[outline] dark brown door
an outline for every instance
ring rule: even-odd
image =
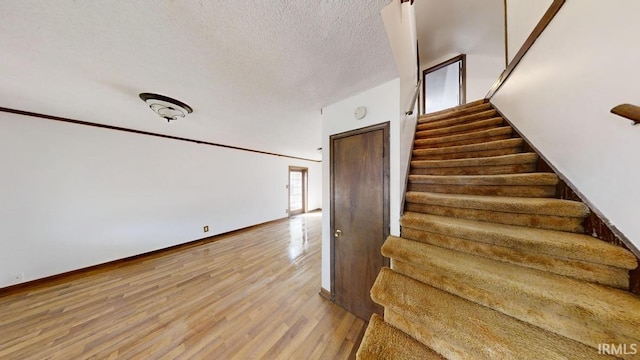
[[[332,248],[333,269],[332,295],[337,303],[357,316],[367,320],[373,312],[382,314],[382,307],[374,303],[370,297],[370,290],[380,269],[388,264],[388,260],[381,255],[380,250],[389,230],[389,123],[384,124],[336,135],[331,137],[332,188],[331,208]]]

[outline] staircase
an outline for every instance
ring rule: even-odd
[[[382,253],[392,259],[392,269],[383,268],[371,290],[372,300],[385,307],[384,318],[373,315],[356,356],[360,359],[640,359],[640,296],[629,292],[629,270],[637,267],[637,258],[627,250],[584,234],[583,222],[591,212],[584,203],[554,198],[559,180],[555,174],[536,172],[538,155],[524,151],[526,145],[488,102],[478,101],[463,106],[423,116],[418,121],[405,204],[405,212],[401,219],[402,237],[389,236],[382,248]]]

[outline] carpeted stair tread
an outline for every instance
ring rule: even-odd
[[[543,229],[580,233],[584,233],[584,218],[580,217],[570,217],[550,215],[529,214],[505,212],[468,208],[451,207],[429,204],[405,202],[405,210],[415,212],[464,219],[481,221]]]
[[[535,197],[544,197],[548,198],[555,197],[558,178],[555,174],[549,173],[529,173],[525,174],[474,175],[410,175],[408,191],[420,191],[440,193],[468,194],[473,195],[496,196]]]
[[[449,207],[486,210],[498,212],[527,214],[548,215],[566,217],[575,217],[584,218],[589,215],[589,208],[582,203],[574,201],[555,199],[523,198],[513,197],[480,196],[474,195],[444,194],[421,192],[407,192],[405,201],[417,203],[437,205]]]
[[[388,324],[378,314],[373,314],[356,355],[356,359],[361,360],[386,360],[390,359],[423,360],[440,360],[445,358],[438,354],[400,330]]]
[[[491,196],[408,191],[406,195],[405,210],[414,212],[465,219],[537,228],[580,233],[584,231],[583,222],[589,211],[588,207],[579,202],[549,198],[538,198],[503,196]]]
[[[498,127],[502,125],[504,121],[501,117],[496,117],[494,118],[486,119],[448,127],[438,128],[430,130],[416,131],[415,138],[418,139],[435,138],[444,136],[448,136],[456,134],[472,133],[480,130]]]
[[[418,121],[416,128],[419,131],[451,126],[478,120],[492,118],[500,116],[497,111],[493,109],[490,109],[485,111],[454,117],[449,118],[442,120],[436,120],[436,121],[426,118]]]
[[[621,290],[576,280],[558,275],[492,260],[401,238],[389,238],[382,247],[382,254],[394,260],[394,270],[426,284],[555,333],[596,348],[602,343],[640,343],[640,297]]]
[[[492,141],[484,143],[455,146],[437,148],[423,149],[419,149],[413,150],[413,155],[428,157],[434,155],[438,155],[454,153],[465,153],[506,148],[522,146],[524,140],[520,138],[511,138],[511,139]]]
[[[555,186],[559,182],[557,175],[550,173],[530,173],[526,174],[512,174],[490,175],[462,175],[458,176],[454,175],[450,176],[432,175],[409,175],[409,181],[413,183],[430,184],[440,184],[459,185],[463,186],[470,185],[500,185],[504,186],[527,185],[550,185]]]
[[[460,238],[450,235],[424,231],[403,226],[402,233],[403,238],[487,258],[512,264],[540,270],[581,280],[614,287],[625,290],[629,288],[630,280],[629,273],[627,269],[580,260],[558,257],[534,251],[481,242]]]
[[[411,168],[410,174],[417,175],[483,175],[502,174],[525,173],[536,172],[536,163],[526,163],[524,164],[488,166],[478,166],[456,167],[426,168]]]
[[[456,117],[468,114],[471,114],[488,110],[492,109],[492,105],[485,101],[475,101],[467,104],[451,108],[429,113],[424,115],[421,115],[418,119],[419,122],[428,121],[435,121],[452,117]]]
[[[417,139],[414,143],[414,149],[421,148],[431,148],[464,145],[506,139],[510,138],[513,130],[510,126],[503,126],[505,127],[492,128],[490,129],[455,135],[424,139]]]
[[[611,357],[599,355],[597,350],[580,343],[518,320],[506,315],[440,290],[384,267],[379,274],[371,291],[372,299],[385,307],[385,320],[449,359],[610,359]]]
[[[411,166],[416,168],[451,167],[491,166],[534,163],[538,160],[538,156],[534,153],[521,153],[519,154],[515,154],[492,157],[465,159],[439,160],[431,160],[411,161]]]
[[[630,251],[587,235],[524,227],[468,220],[410,212],[405,212],[400,220],[403,230],[414,229],[437,234],[441,234],[488,244],[502,246],[525,251],[541,253],[560,258],[572,259],[629,270],[634,269],[638,266],[636,258]]]
[[[443,160],[417,160],[411,161],[411,174],[420,175],[481,175],[504,174],[535,172],[538,158],[535,153],[521,153],[519,154],[514,154],[490,157],[481,157],[461,159]]]

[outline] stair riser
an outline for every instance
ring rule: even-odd
[[[491,222],[510,225],[526,226],[536,228],[582,233],[585,231],[582,225],[583,218],[578,218],[555,216],[526,214],[508,213],[494,211],[474,209],[468,209],[407,202],[405,207],[407,211],[419,212],[421,213],[465,219]]]
[[[501,127],[492,128],[485,130],[472,132],[459,135],[444,136],[440,137],[425,139],[419,139],[414,142],[414,146],[429,146],[441,144],[446,143],[452,143],[467,140],[483,138],[506,135],[509,137],[513,134],[513,129],[509,126],[505,126]]]
[[[629,287],[629,276],[627,270],[619,268],[553,256],[537,252],[521,250],[498,245],[490,244],[425,231],[402,226],[402,234],[403,238],[450,249],[495,260],[540,270],[577,279],[624,289]]]
[[[442,154],[429,154],[423,155],[418,152],[413,154],[412,160],[442,160],[463,159],[467,159],[485,157],[507,155],[514,154],[518,153],[522,151],[522,146],[517,146],[515,147],[509,147],[497,149],[477,151],[465,152],[450,153]]]
[[[391,276],[381,273],[371,291],[372,299],[385,307],[385,320],[446,357],[452,359],[561,359],[570,354],[570,358],[581,359],[591,359],[610,358],[598,355],[597,350],[528,324],[523,323],[513,318],[398,274]]]
[[[452,113],[456,111],[458,111],[462,109],[466,109],[483,105],[487,103],[487,101],[483,99],[479,100],[478,100],[461,105],[454,107],[440,110],[431,112],[419,116],[420,119],[435,116]]]
[[[536,172],[536,166],[535,162],[530,164],[503,165],[497,166],[467,166],[463,167],[419,168],[411,168],[410,175],[491,175],[506,174],[527,173]]]
[[[417,139],[426,139],[449,136],[464,134],[466,133],[482,131],[499,127],[503,125],[503,118],[494,118],[487,120],[483,120],[461,125],[457,125],[455,126],[422,131],[417,131],[415,137]]]
[[[455,141],[435,144],[425,144],[422,142],[417,141],[414,145],[414,149],[423,149],[438,148],[455,146],[475,144],[483,143],[491,141],[502,140],[510,138],[511,137],[510,133],[505,135],[501,135],[485,137]]]
[[[489,119],[500,116],[496,110],[489,110],[469,115],[466,115],[458,117],[445,120],[434,121],[432,120],[418,120],[416,128],[417,131],[437,129],[437,128],[448,127],[467,123],[475,121]]]
[[[409,183],[408,191],[415,191],[441,193],[474,195],[495,196],[532,197],[543,198],[551,198],[556,195],[556,186],[534,186],[532,185],[518,186],[484,185],[441,185],[421,184]]]
[[[555,199],[517,199],[497,197],[488,197],[464,195],[450,194],[446,195],[415,192],[408,191],[406,194],[406,201],[410,203],[425,204],[429,204],[454,208],[479,209],[505,213],[531,214],[550,215],[569,218],[587,218],[590,212],[588,208],[582,203],[571,201]]]
[[[491,110],[491,103],[485,103],[468,107],[458,108],[451,110],[446,110],[432,113],[424,115],[419,117],[419,122],[433,122],[453,118],[473,114],[486,111]]]
[[[438,185],[480,186],[481,185],[504,186],[556,186],[559,180],[555,174],[547,173],[536,173],[532,174],[510,174],[490,176],[409,176],[409,182],[413,184]]]
[[[484,143],[439,148],[427,149],[416,149],[412,151],[412,155],[417,156],[434,156],[448,154],[458,154],[471,153],[483,151],[504,149],[509,148],[522,148],[524,141],[520,138],[511,138],[496,141],[492,141]],[[486,157],[485,159],[476,160],[479,161],[486,161]],[[432,161],[436,161],[439,159],[431,160]],[[414,158],[412,161],[416,161]]]
[[[463,137],[466,135],[473,134],[482,131],[487,131],[499,129],[503,125],[499,124],[491,124],[489,125],[483,126],[475,128],[465,129],[455,131],[451,131],[439,133],[431,134],[424,132],[417,132],[414,139],[419,142],[429,141],[442,139],[444,137],[455,136],[459,137]]]
[[[500,282],[492,282],[490,286],[483,288],[480,284],[487,279],[475,278],[473,273],[453,273],[451,268],[445,269],[422,263],[418,265],[402,261],[394,261],[394,270],[428,285],[453,294],[467,300],[513,317],[526,323],[534,325],[546,330],[566,337],[597,349],[599,344],[604,343],[637,344],[640,340],[625,335],[620,332],[619,324],[609,322],[608,319],[597,318],[587,310],[571,304],[561,304],[542,298],[535,298],[530,294],[521,293],[505,286]],[[637,333],[637,329],[625,329],[627,333]]]

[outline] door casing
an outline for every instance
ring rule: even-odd
[[[288,210],[289,216],[293,216],[308,212],[308,207],[307,203],[308,197],[307,191],[308,185],[308,168],[305,167],[289,166],[288,179]],[[302,172],[302,209],[297,211],[292,211],[290,207],[291,201],[291,184],[290,175],[292,171]]]

